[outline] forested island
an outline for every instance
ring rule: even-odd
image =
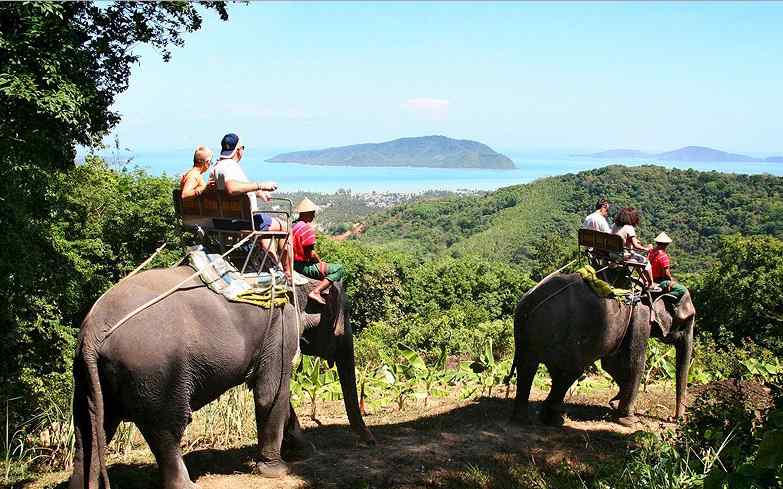
[[[514,162],[506,156],[496,152],[486,145],[475,141],[453,139],[443,136],[425,136],[419,137],[402,138],[382,143],[369,143],[307,151],[302,151],[280,154],[265,161],[272,162],[282,162],[318,165],[400,167],[463,168],[498,169],[514,169]]]
[[[595,158],[648,158],[652,160],[665,161],[704,162],[778,162],[783,161],[783,157],[775,156],[764,158],[757,158],[741,154],[730,153],[708,147],[696,146],[687,146],[676,150],[659,153],[648,153],[636,150],[628,149],[615,149],[594,153],[579,155]]]

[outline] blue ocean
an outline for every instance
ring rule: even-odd
[[[268,163],[263,161],[283,151],[276,151],[263,154],[249,148],[241,163],[250,179],[276,181],[282,191],[336,192],[339,188],[356,192],[386,192],[415,193],[430,190],[492,190],[506,186],[530,182],[538,178],[578,172],[614,164],[633,166],[652,164],[673,168],[746,174],[768,174],[783,176],[783,164],[759,162],[658,162],[651,159],[624,159],[616,161],[598,158],[549,154],[505,153],[515,162],[516,170],[446,169],[403,167],[372,167],[318,166],[289,163]],[[140,167],[152,174],[175,176],[185,172],[192,164],[192,148],[183,150],[123,152],[101,155],[109,161],[121,165]]]

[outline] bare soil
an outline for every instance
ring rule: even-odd
[[[452,398],[431,400],[427,408],[412,403],[401,412],[388,408],[364,417],[379,442],[373,447],[360,446],[348,427],[342,404],[338,402],[325,403],[319,410],[319,425],[302,416],[306,437],[318,447],[314,456],[291,464],[292,474],[284,479],[268,480],[251,474],[255,445],[251,443],[234,448],[193,450],[185,456],[192,479],[203,489],[336,488],[538,487],[551,487],[547,485],[528,485],[525,470],[565,470],[577,477],[588,478],[602,467],[622,459],[631,434],[637,430],[658,431],[673,426],[665,420],[673,413],[673,386],[656,384],[640,394],[637,404],[638,426],[629,429],[613,422],[607,403],[615,390],[593,389],[586,393],[578,392],[567,399],[565,426],[556,428],[544,426],[537,421],[525,427],[508,424],[514,396],[483,397],[465,402]],[[124,488],[156,487],[157,469],[147,449],[112,461],[109,471],[113,487]],[[29,488],[64,487],[68,473],[56,473],[24,485]],[[534,389],[531,399],[532,420],[546,393]]]

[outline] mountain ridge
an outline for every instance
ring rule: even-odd
[[[595,153],[575,155],[596,158],[651,158],[663,161],[708,162],[783,162],[783,157],[775,156],[764,158],[757,158],[741,154],[726,152],[712,148],[701,146],[686,146],[675,150],[658,153],[648,153],[636,150],[628,149],[612,149]]]
[[[439,135],[417,137],[407,137],[379,143],[367,143],[314,150],[300,151],[280,154],[266,160],[268,162],[281,162],[317,165],[361,166],[453,168],[509,169],[516,167],[511,159],[480,142],[469,140],[458,140]]]

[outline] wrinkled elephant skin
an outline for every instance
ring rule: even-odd
[[[562,402],[569,388],[582,374],[587,367],[600,359],[603,367],[619,385],[619,392],[612,401],[616,401],[616,413],[621,424],[630,425],[634,422],[634,406],[641,378],[645,368],[647,342],[651,336],[675,345],[677,356],[677,417],[684,415],[688,371],[693,345],[693,329],[695,313],[689,294],[685,296],[676,309],[671,309],[661,299],[653,303],[654,315],[649,305],[639,304],[634,307],[619,304],[617,300],[599,298],[578,274],[561,274],[549,278],[533,291],[523,296],[517,306],[514,323],[515,355],[511,373],[517,370],[517,392],[512,417],[513,422],[524,423],[528,421],[528,400],[534,376],[540,363],[545,364],[552,379],[552,386],[540,412],[541,419],[545,424],[558,425],[563,423]]]
[[[135,315],[106,338],[105,332],[126,314],[187,278],[193,272],[189,267],[158,269],[141,273],[121,282],[98,300],[83,322],[74,364],[74,415],[76,431],[76,453],[70,489],[109,487],[105,449],[120,421],[132,421],[137,425],[155,456],[164,489],[194,488],[180,453],[181,437],[194,412],[215,399],[228,389],[247,381],[254,394],[258,440],[256,472],[271,477],[284,475],[288,470],[280,455],[285,426],[288,420],[291,365],[298,339],[295,311],[290,305],[269,310],[246,304],[232,303],[209,290],[197,277],[168,297]]]

